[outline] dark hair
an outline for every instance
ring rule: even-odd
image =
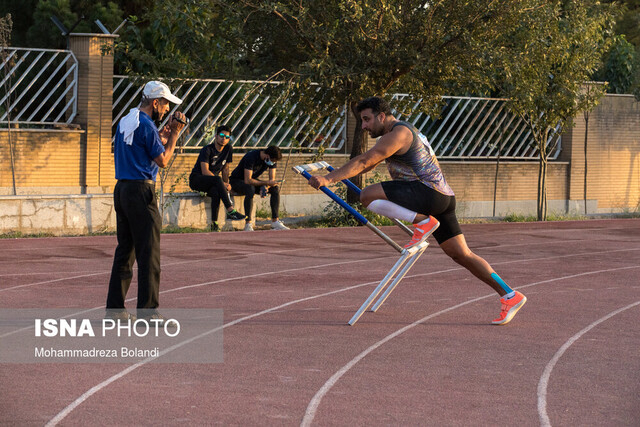
[[[219,133],[223,131],[227,131],[227,132],[231,133],[231,129],[226,125],[221,125],[217,127],[216,133]]]
[[[280,149],[276,146],[268,146],[264,151],[270,157],[272,161],[278,161],[282,159],[282,154]]]
[[[391,108],[387,101],[382,98],[378,97],[369,97],[359,102],[356,107],[357,112],[359,113],[366,109],[371,109],[374,114],[385,113],[383,114],[390,115],[391,113]]]
[[[143,95],[140,102],[140,107],[144,108],[152,104],[152,101],[157,98],[150,98]]]

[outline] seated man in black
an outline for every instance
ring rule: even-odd
[[[228,192],[232,189],[229,183],[229,165],[232,161],[233,148],[229,143],[231,135],[229,127],[222,125],[217,128],[214,142],[202,148],[199,154],[198,158],[189,178],[189,186],[195,191],[205,192],[211,199],[212,231],[220,231],[217,221],[220,201],[222,201],[227,211],[226,218],[232,220],[240,220],[246,217],[234,209]]]
[[[278,184],[275,179],[276,175],[276,162],[282,159],[282,155],[280,149],[276,146],[270,146],[262,150],[254,150],[247,153],[241,160],[238,165],[231,174],[230,179],[231,185],[234,191],[245,196],[244,203],[244,207],[246,215],[246,223],[244,231],[254,231],[251,222],[251,215],[253,204],[253,198],[255,194],[260,193],[262,197],[266,197],[266,193],[270,194],[270,202],[272,222],[271,229],[276,230],[285,230],[289,229],[279,219],[279,203],[280,197]],[[268,180],[262,180],[258,179],[263,172],[269,168],[269,175]]]

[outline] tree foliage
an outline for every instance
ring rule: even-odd
[[[611,47],[605,55],[603,67],[594,76],[595,80],[608,82],[608,93],[625,94],[633,92],[636,87],[640,84],[640,50],[636,50],[634,46],[626,40],[625,35],[618,35],[613,39]]]
[[[133,16],[130,23],[126,28],[116,46],[116,61],[121,73],[176,77],[207,78],[231,75],[233,61],[237,53],[218,35],[229,27],[230,21],[221,16],[219,8],[207,1],[197,0],[176,0],[178,1],[158,3],[141,17]]]
[[[517,26],[521,14],[536,2],[528,0],[436,0],[432,1],[416,0],[338,0],[323,2],[304,2],[296,0],[231,0],[222,4],[226,16],[237,24],[223,36],[240,51],[237,67],[245,73],[258,79],[276,75],[288,85],[291,99],[319,115],[335,111],[346,104],[353,112],[359,100],[372,95],[383,96],[391,92],[409,93],[426,108],[435,106],[450,86],[476,87],[488,84],[485,68],[494,42],[504,30]],[[365,148],[358,114],[354,114],[356,121],[351,157],[362,153]]]
[[[608,81],[608,91],[612,93],[634,93],[640,100],[640,0],[607,0],[606,3],[610,3],[615,6],[616,14],[616,21],[615,30],[616,38],[610,49],[605,55],[602,68],[594,76],[594,80]]]
[[[434,1],[342,0],[323,2],[238,0],[229,2],[227,12],[243,23],[230,34],[232,40],[240,41],[238,48],[242,48],[243,67],[257,77],[264,77],[285,69],[281,75],[301,89],[307,89],[304,98],[309,99],[308,90],[313,91],[312,81],[327,90],[314,94],[314,100],[331,109],[370,95],[383,95],[394,89],[413,94],[427,101],[436,102],[451,82],[482,82],[485,77],[483,70],[487,51],[501,32],[516,25],[520,15],[532,3],[526,0],[512,1]]]
[[[97,18],[112,32],[122,21],[127,16],[134,13],[143,13],[147,6],[152,3],[148,0],[126,1],[122,0],[112,1],[64,0],[25,0],[19,2],[15,0],[0,0],[0,10],[8,10],[12,15],[14,24],[12,41],[14,46],[41,48],[66,48],[66,40],[51,20],[51,16],[57,17],[69,31],[79,19],[80,21],[73,31],[88,33],[101,32],[94,22]]]
[[[611,10],[593,0],[568,0],[549,2],[529,14],[518,29],[505,40],[502,61],[503,72],[498,83],[502,95],[510,99],[509,108],[524,119],[530,129],[540,152],[540,170],[538,186],[538,220],[545,220],[547,211],[546,196],[546,176],[548,157],[552,152],[552,147],[547,147],[550,130],[560,125],[562,131],[580,112],[593,109],[603,92],[601,85],[585,89],[584,84],[599,66],[603,53],[607,50],[613,24]]]

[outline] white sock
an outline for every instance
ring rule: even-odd
[[[371,202],[367,207],[370,211],[390,218],[394,218],[412,223],[414,220],[417,213],[409,210],[390,201],[381,199],[378,199]]]

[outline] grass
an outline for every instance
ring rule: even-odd
[[[31,233],[25,233],[18,231],[10,231],[12,232],[4,233],[0,234],[0,239],[6,239],[29,238],[35,238],[52,237],[56,236],[52,233],[47,232]]]
[[[553,213],[547,214],[546,221],[550,222],[553,221],[561,221],[584,220],[593,218],[595,217],[576,214],[568,215]],[[501,221],[508,222],[537,222],[537,216],[533,215],[524,216],[526,215],[512,213],[504,217]]]
[[[291,229],[310,228],[326,228],[359,226],[359,222],[347,212],[336,204],[329,204],[322,215],[314,216],[287,224]],[[60,237],[95,236],[113,236],[117,233],[113,230],[102,230],[97,232],[83,233],[77,233],[57,235],[50,232],[26,233],[18,231],[13,231],[5,233],[0,233],[0,239]],[[593,215],[587,216],[575,214],[571,215],[565,215],[554,213],[548,214],[546,222],[559,221],[568,221],[598,219],[617,219],[640,218],[640,211],[629,211],[620,213],[604,215]],[[512,213],[502,218],[459,218],[460,223],[469,224],[511,222],[536,222],[538,218],[534,215],[525,215]],[[355,208],[375,226],[385,226],[394,225],[391,220],[362,208],[358,203]],[[160,232],[164,234],[199,233],[210,233],[210,228],[179,227],[174,225],[167,225]],[[270,218],[270,211],[261,209],[256,212],[256,217],[266,219]],[[291,217],[285,213],[281,217]]]

